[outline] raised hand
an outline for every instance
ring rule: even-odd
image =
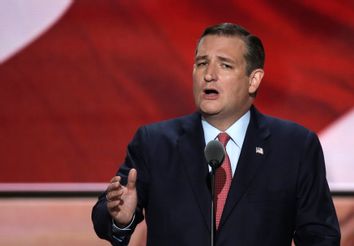
[[[107,207],[110,214],[115,221],[117,225],[123,227],[129,224],[135,212],[137,205],[137,197],[136,186],[137,172],[135,169],[131,169],[128,176],[128,181],[126,186],[122,186],[120,182],[122,177],[118,176],[113,177],[106,191]]]

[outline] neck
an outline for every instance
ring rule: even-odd
[[[223,132],[224,132],[233,124],[243,116],[249,109],[248,107],[247,109],[242,111],[237,114],[231,116],[211,115],[202,114],[204,119],[210,124],[219,130]]]

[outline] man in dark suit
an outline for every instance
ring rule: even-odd
[[[209,175],[210,170],[204,156],[205,144],[217,138],[224,144],[227,153],[225,160],[215,178],[219,184],[216,190],[216,245],[226,245],[251,246],[255,245],[283,246],[290,245],[293,238],[296,245],[339,245],[340,235],[337,218],[326,179],[324,161],[320,144],[316,134],[294,123],[263,115],[252,105],[263,76],[264,54],[263,46],[259,38],[237,25],[225,23],[207,28],[201,36],[196,50],[193,74],[193,89],[197,112],[183,117],[149,125],[140,128],[129,145],[125,161],[93,209],[92,218],[97,235],[109,241],[114,245],[127,245],[136,225],[143,219],[143,209],[147,225],[147,244],[155,246],[162,245],[188,245],[199,246],[210,245],[210,219],[211,199]]]

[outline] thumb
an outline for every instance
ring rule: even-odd
[[[130,191],[130,189],[135,189],[136,187],[137,173],[136,168],[135,170],[134,168],[129,171],[127,186],[127,187]]]

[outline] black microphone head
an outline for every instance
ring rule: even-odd
[[[221,166],[222,163],[225,157],[225,150],[223,146],[220,142],[216,140],[211,140],[206,146],[204,152],[205,157],[207,161],[208,165],[210,165],[214,170]]]

